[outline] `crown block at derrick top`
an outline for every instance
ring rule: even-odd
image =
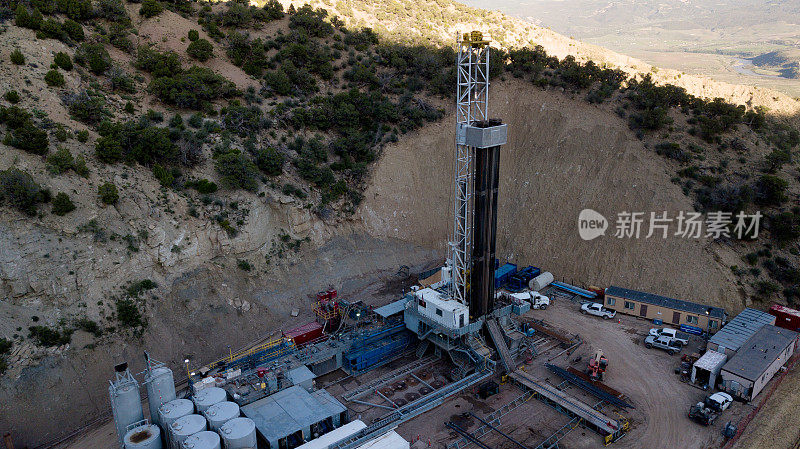
[[[463,124],[458,124],[456,130],[457,144],[478,148],[486,148],[504,145],[507,143],[507,124],[500,124],[486,127]]]

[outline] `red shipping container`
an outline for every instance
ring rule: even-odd
[[[800,331],[800,311],[778,304],[773,304],[769,310],[769,314],[776,316],[776,326],[795,331]]]
[[[298,327],[284,332],[285,337],[293,341],[295,345],[299,347],[308,342],[319,338],[322,336],[323,326],[314,321]]]

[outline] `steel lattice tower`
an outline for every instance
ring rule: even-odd
[[[489,56],[488,42],[479,31],[465,34],[459,38],[457,60],[457,113],[454,178],[454,204],[453,237],[449,246],[449,257],[452,275],[451,292],[452,298],[466,305],[469,300],[469,283],[473,237],[472,232],[474,209],[473,199],[474,189],[474,148],[466,144],[466,128],[475,122],[488,120]]]

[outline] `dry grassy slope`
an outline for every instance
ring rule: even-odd
[[[736,254],[723,246],[680,238],[631,240],[612,238],[616,214],[623,211],[669,211],[672,217],[680,210],[693,211],[691,201],[670,181],[673,171],[662,158],[644,148],[608,106],[596,107],[587,105],[583,99],[571,100],[559,92],[530,89],[519,80],[493,84],[490,108],[492,116],[501,117],[509,126],[509,143],[502,149],[498,237],[498,256],[520,264],[533,264],[551,271],[559,278],[584,284],[608,285],[613,283],[726,307],[732,312],[744,307],[727,264],[719,260],[737,260]],[[366,228],[375,236],[407,239],[442,249],[450,230],[451,179],[454,119],[451,113],[441,121],[386,148],[376,167],[359,214]],[[596,209],[611,220],[608,235],[589,242],[580,240],[577,230],[577,216],[583,208]]]
[[[403,9],[411,11],[425,10],[428,15],[435,17],[445,12],[466,11],[458,21],[437,26],[432,32],[436,34],[439,40],[448,43],[454,42],[456,36],[461,32],[477,29],[487,32],[503,47],[519,47],[529,45],[542,45],[549,54],[562,58],[570,54],[583,61],[593,60],[597,63],[619,68],[630,74],[651,73],[654,80],[684,87],[690,94],[707,98],[721,98],[734,103],[765,107],[776,114],[798,120],[797,115],[800,111],[800,102],[782,93],[757,87],[737,85],[716,81],[708,77],[692,75],[669,69],[660,69],[637,59],[614,52],[605,48],[579,41],[499,12],[466,7],[454,1],[432,0],[409,1]],[[374,2],[356,3],[352,10],[354,19],[345,17],[345,23],[361,23],[374,26],[378,21],[376,13],[386,11],[385,6],[391,0],[379,0]],[[342,0],[279,0],[286,5],[293,4],[297,6],[308,3],[335,12],[346,9]],[[410,36],[423,27],[407,16],[395,16],[395,23],[381,23],[391,30],[397,29]]]

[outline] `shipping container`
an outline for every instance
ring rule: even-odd
[[[517,264],[506,263],[498,268],[495,272],[495,287],[496,289],[500,288],[505,285],[508,281],[509,277],[515,274],[517,270]]]
[[[288,331],[284,331],[284,336],[293,342],[297,347],[304,345],[304,344],[322,337],[323,326],[315,321],[311,322]]]
[[[776,317],[775,325],[787,329],[794,331],[800,331],[800,311],[778,304],[773,304],[769,309],[768,313]]]

